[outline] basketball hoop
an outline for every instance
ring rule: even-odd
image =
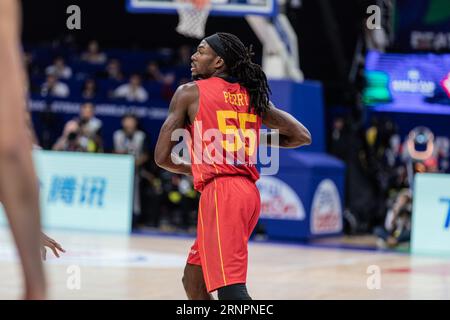
[[[179,22],[176,31],[181,34],[185,36],[200,39],[204,37],[205,33],[206,22],[210,12],[211,6],[210,0],[176,0],[177,4],[178,2],[177,10],[179,17]]]

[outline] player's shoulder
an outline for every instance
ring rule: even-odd
[[[187,99],[193,98],[197,98],[199,93],[198,88],[198,87],[195,81],[192,81],[179,86],[176,91],[175,94],[179,97]]]
[[[196,82],[194,81],[193,81],[180,85],[177,89],[177,91],[179,91],[183,93],[187,92],[198,91],[198,86]]]

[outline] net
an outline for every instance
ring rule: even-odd
[[[176,31],[181,34],[185,36],[200,39],[204,37],[205,33],[206,22],[209,15],[211,9],[211,5],[210,0],[177,0],[178,5],[177,9],[179,17],[179,22]]]

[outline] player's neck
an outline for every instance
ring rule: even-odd
[[[227,73],[225,72],[218,72],[211,75],[211,77],[215,77],[220,78],[228,82],[232,83],[236,83],[239,81],[235,78],[234,78]]]
[[[213,73],[211,77],[218,77],[224,79],[226,79],[230,77],[229,74],[223,71],[215,71],[217,72]]]

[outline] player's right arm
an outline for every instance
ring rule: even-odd
[[[172,153],[173,147],[179,142],[171,140],[172,133],[177,129],[184,128],[187,120],[189,117],[190,110],[194,109],[198,103],[198,89],[196,83],[189,83],[179,87],[172,98],[169,109],[167,118],[161,128],[157,143],[155,149],[155,161],[158,166],[173,173],[192,175],[191,165],[186,163],[181,163],[177,164],[172,161]]]
[[[290,148],[296,148],[304,145],[308,145],[312,142],[310,133],[306,127],[290,114],[277,108],[270,101],[270,107],[268,111],[266,111],[262,118],[262,123],[267,127],[271,129],[278,129],[279,135],[279,141],[277,145],[273,139],[275,132],[270,132],[267,136],[267,144],[275,147]]]

